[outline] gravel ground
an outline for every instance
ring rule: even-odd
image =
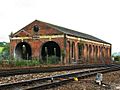
[[[70,73],[75,72],[88,70],[88,69],[84,69],[80,70],[76,70],[64,71],[55,72],[47,73],[42,73],[30,74],[18,75],[6,77],[0,77],[0,84],[11,83],[13,83],[26,80],[34,79],[46,77],[53,76],[57,75]],[[92,69],[89,69],[89,71],[90,70]]]
[[[100,86],[95,83],[95,76],[88,78],[90,77],[83,79],[79,79],[79,81],[74,81],[64,85],[60,86],[56,88],[50,89],[48,90],[120,90],[120,71],[114,71],[116,72],[107,73],[103,74],[103,84],[104,85]],[[30,74],[18,75],[7,77],[0,77],[0,84],[9,83],[17,82],[26,80],[39,78],[51,76],[62,74],[66,74],[68,73],[75,72],[75,71],[76,70],[73,70],[71,71],[69,71],[65,72],[67,71],[56,72],[48,73],[44,73]],[[83,71],[86,70],[87,70],[89,69],[85,69],[84,70],[80,70]],[[78,71],[81,71],[77,69],[76,71]]]
[[[48,89],[49,90],[120,90],[120,71],[114,71],[116,72],[107,73],[103,74],[103,84],[104,85],[100,86],[95,83],[95,77],[92,77],[84,79],[79,79],[79,81],[74,81],[64,85],[57,87],[58,88]]]

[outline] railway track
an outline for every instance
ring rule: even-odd
[[[96,75],[96,73],[103,73],[112,71],[119,70],[120,68],[120,66],[116,66],[114,65],[110,67],[105,67],[101,69],[99,68],[100,69],[88,70],[80,72],[76,72],[72,73],[64,74],[51,77],[42,78],[29,80],[25,81],[23,81],[15,83],[4,84],[0,85],[0,90],[42,90],[55,87],[61,85],[62,85],[69,82],[74,80],[76,78],[74,77],[80,78],[87,77],[92,75]]]
[[[10,69],[0,70],[0,77],[6,77],[11,76],[24,74],[39,73],[51,72],[62,71],[73,70],[78,69],[93,68],[104,67],[113,66],[111,65],[106,65],[103,64],[99,65],[77,65],[63,66],[59,67],[61,66],[53,67],[44,67],[32,68],[28,68],[14,69]]]

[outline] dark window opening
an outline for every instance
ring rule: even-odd
[[[92,48],[90,44],[89,49],[89,59],[91,59]]]
[[[18,43],[15,49],[15,58],[18,59],[30,60],[32,55],[32,53],[31,48],[29,44],[25,42],[20,42],[22,43]]]
[[[81,59],[82,57],[83,45],[79,44],[78,45],[78,59]]]
[[[59,45],[55,42],[51,41],[49,41],[45,43],[42,47],[41,53],[42,59],[45,63],[49,57],[54,57],[60,60],[61,53]]]
[[[86,43],[86,63],[88,63],[89,55],[88,45]]]
[[[73,41],[72,46],[72,58],[74,58],[74,53],[75,45]]]
[[[98,58],[98,49],[96,45],[96,50],[95,55],[97,61]]]
[[[38,32],[39,30],[39,26],[35,25],[33,28],[34,32]]]

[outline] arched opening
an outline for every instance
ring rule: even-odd
[[[76,58],[75,57],[75,44],[76,43],[72,42],[72,59]]]
[[[79,43],[77,44],[78,48],[78,59],[82,59],[84,47],[84,45]]]
[[[105,63],[104,58],[104,56],[103,47],[100,47],[100,59],[103,64]]]
[[[83,63],[84,50],[84,45],[82,43],[78,43],[77,46],[77,48],[78,52],[77,50],[78,55],[78,59],[79,61],[77,62],[82,63]]]
[[[67,52],[68,57],[67,60],[68,58],[68,63],[72,62],[70,60],[70,41],[67,41],[67,47],[68,45]]]
[[[18,43],[15,49],[15,58],[18,59],[30,60],[32,55],[31,47],[28,43],[24,42],[19,42],[21,43]]]
[[[88,51],[89,48],[87,43],[86,45],[86,65],[88,63],[89,59],[89,49]]]
[[[105,56],[107,60],[108,58],[108,48],[106,48],[105,52],[106,50],[106,56]]]
[[[52,41],[49,41],[44,44],[43,45],[41,50],[41,54],[43,62],[46,62],[50,57],[54,57],[54,59],[58,60],[56,61],[60,60],[61,55],[61,51],[59,46],[56,42]]]
[[[98,47],[96,45],[95,50],[95,63],[98,63]]]
[[[93,55],[94,63],[96,63],[96,54],[95,51],[96,53],[96,48],[94,47],[97,47],[93,45]]]
[[[106,56],[107,52],[106,54],[106,49],[107,48],[103,47],[103,59],[106,64]]]
[[[87,62],[92,63],[91,61],[92,57],[92,47],[93,46],[89,45],[89,53],[88,51],[89,55],[89,61]]]

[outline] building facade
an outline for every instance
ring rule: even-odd
[[[61,63],[68,64],[73,63],[92,64],[107,64],[111,63],[111,44],[95,37],[90,35],[79,32],[62,27],[44,22],[36,20],[31,23],[15,33],[11,33],[10,38],[10,53],[11,59],[15,58],[16,59],[20,59],[31,60],[38,59],[43,61],[43,62],[47,60],[49,56],[56,56],[58,59],[59,57],[59,63]]]

